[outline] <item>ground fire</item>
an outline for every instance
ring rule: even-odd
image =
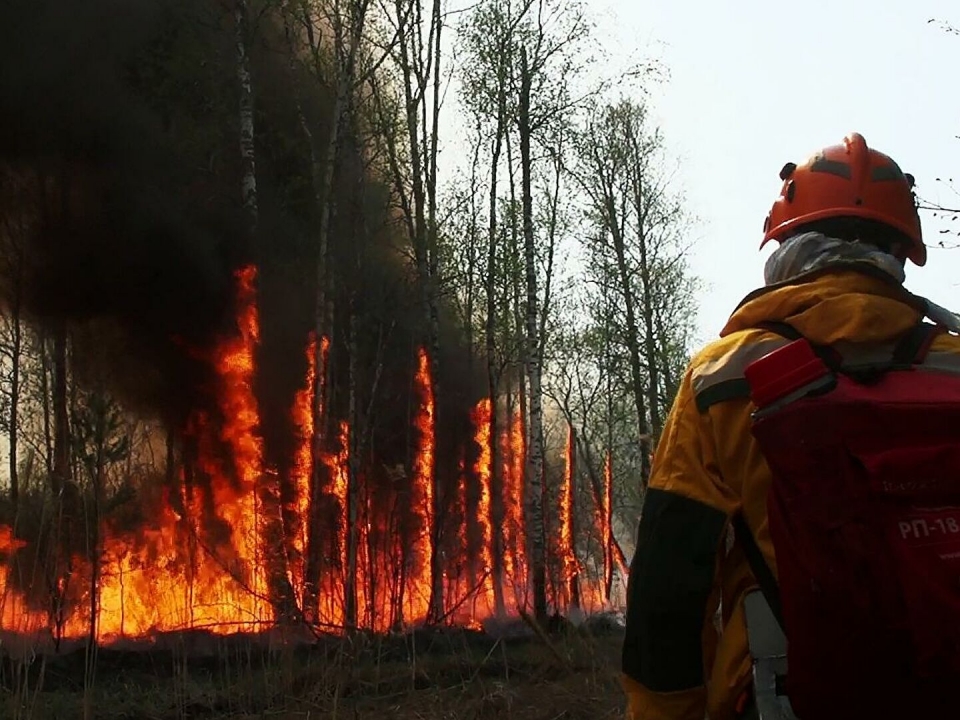
[[[332,439],[319,457],[322,473],[313,472],[314,409],[316,383],[324,380],[315,360],[327,363],[329,340],[312,336],[303,339],[308,369],[289,412],[297,443],[289,468],[289,493],[282,492],[277,470],[265,460],[256,388],[256,349],[260,339],[256,269],[250,266],[236,273],[237,335],[222,340],[207,360],[215,370],[220,422],[197,410],[184,428],[184,439],[193,450],[173,486],[156,493],[144,492],[145,522],[135,530],[102,523],[96,550],[42,561],[37,540],[18,537],[12,528],[0,526],[0,630],[18,633],[51,633],[62,639],[95,636],[102,642],[190,629],[220,634],[262,631],[289,620],[336,633],[351,625],[381,631],[429,620],[473,626],[499,614],[513,615],[530,605],[524,515],[524,431],[521,413],[482,397],[470,413],[471,433],[461,449],[456,494],[441,508],[435,495],[436,421],[430,358],[422,348],[417,351],[410,418],[414,453],[409,469],[409,493],[369,484],[351,454],[358,442],[346,420],[331,421]],[[600,609],[608,602],[615,558],[611,532],[611,460],[606,458],[602,495],[593,515],[602,568],[592,576],[581,571],[575,532],[575,442],[572,428],[567,433],[556,535],[547,543],[555,554],[552,605],[561,614],[571,608]],[[442,571],[440,617],[430,618],[431,565],[436,556]],[[320,517],[324,528],[318,571],[311,570],[311,528]],[[393,468],[390,476],[399,488],[408,470]],[[497,410],[508,413],[502,427],[492,421]],[[316,477],[325,478],[325,488],[314,487]]]

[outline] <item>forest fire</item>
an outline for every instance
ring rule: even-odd
[[[430,358],[422,348],[417,353],[413,381],[415,405],[410,412],[413,448],[409,474],[395,470],[373,483],[373,467],[351,456],[359,441],[346,421],[338,420],[314,468],[316,382],[324,381],[315,361],[327,362],[329,339],[309,336],[304,349],[308,371],[288,410],[296,444],[287,471],[278,471],[265,461],[260,409],[255,391],[259,334],[256,269],[249,266],[236,274],[237,333],[221,342],[209,360],[215,371],[219,421],[198,409],[182,432],[187,450],[175,487],[141,488],[145,519],[135,531],[104,520],[96,555],[73,549],[69,562],[42,558],[42,543],[20,539],[10,527],[0,526],[0,630],[18,633],[49,633],[58,638],[96,637],[101,643],[123,638],[149,638],[161,632],[203,629],[216,634],[261,631],[294,618],[327,632],[359,626],[380,631],[429,620],[432,594],[439,583],[442,599],[439,621],[474,625],[486,618],[529,606],[524,524],[524,425],[521,413],[506,407],[507,423],[495,425],[496,403],[480,398],[470,416],[474,431],[461,445],[451,512],[438,515],[436,417]],[[559,612],[589,600],[598,608],[609,595],[611,471],[609,457],[605,469],[604,503],[594,534],[605,543],[606,583],[580,589],[574,521],[576,474],[572,429],[568,438],[561,495],[558,558],[562,571],[553,605]],[[438,530],[444,522],[457,524],[445,535]],[[318,539],[310,528],[318,524],[324,531]],[[434,566],[439,564],[443,578],[433,578]],[[470,526],[480,528],[473,541]]]
[[[480,560],[477,575],[482,581],[480,585],[485,603],[488,609],[494,609],[497,603],[494,596],[493,555],[493,530],[494,524],[492,500],[491,435],[492,405],[489,399],[483,399],[477,405],[472,414],[472,420],[476,429],[476,442],[480,450],[474,470],[479,483],[480,492],[477,513],[477,521],[481,531],[481,547]]]
[[[503,560],[508,583],[513,592],[514,602],[518,605],[528,604],[527,585],[526,538],[524,531],[523,500],[525,495],[524,470],[526,449],[522,414],[517,410],[513,415],[511,424],[505,431],[501,442],[504,457],[503,484],[504,519],[503,532]]]
[[[291,478],[295,492],[295,498],[290,512],[291,524],[288,533],[289,540],[288,549],[290,568],[290,581],[300,597],[304,597],[305,563],[308,541],[308,525],[306,520],[309,516],[310,508],[312,464],[312,443],[314,427],[312,405],[315,388],[316,362],[316,337],[310,336],[306,352],[307,370],[305,386],[297,391],[291,413],[297,440],[297,450],[291,470]],[[326,338],[322,344],[326,346]]]
[[[567,602],[574,607],[579,607],[579,598],[577,582],[577,561],[575,552],[574,529],[574,493],[576,465],[574,432],[571,425],[568,429],[565,447],[565,457],[563,482],[560,491],[560,526],[558,554],[561,564],[562,579],[566,585]]]
[[[432,560],[435,549],[433,545],[435,536],[434,495],[434,464],[435,458],[434,419],[435,407],[429,359],[425,350],[420,348],[418,352],[418,363],[415,378],[415,395],[419,400],[419,408],[416,413],[414,423],[418,436],[414,465],[412,501],[413,507],[420,510],[415,514],[419,524],[415,531],[413,554],[414,567],[405,595],[405,618],[423,618],[429,607],[431,589],[430,572]]]

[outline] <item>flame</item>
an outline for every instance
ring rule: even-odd
[[[45,581],[36,550],[8,527],[0,526],[0,629],[25,634],[58,626],[61,638],[80,638],[90,633],[90,587],[96,583],[99,596],[95,628],[102,643],[121,637],[150,637],[159,632],[204,628],[218,634],[264,630],[287,612],[284,592],[302,598],[308,552],[307,530],[314,518],[323,526],[318,604],[309,619],[325,630],[343,628],[348,577],[356,589],[358,624],[382,632],[398,621],[419,622],[427,617],[437,530],[435,517],[436,411],[429,356],[419,349],[414,384],[414,454],[409,481],[402,465],[391,468],[350,456],[352,427],[339,420],[336,434],[316,456],[313,447],[314,421],[329,409],[313,405],[325,381],[329,339],[306,338],[307,371],[289,409],[295,442],[281,507],[281,478],[265,465],[258,403],[254,392],[259,326],[255,267],[236,273],[237,333],[221,340],[207,358],[214,372],[216,409],[193,411],[181,433],[186,443],[179,481],[171,487],[140,486],[145,521],[135,532],[102,522],[98,563],[61,547],[63,569]],[[497,399],[485,398],[472,409],[473,438],[481,450],[471,468],[466,465],[466,443],[460,444],[455,512],[443,536],[442,586],[448,595],[443,610],[460,623],[475,627],[495,610],[494,591],[502,591],[508,611],[529,605],[523,507],[525,452],[524,423],[519,409],[507,407],[507,419],[498,439],[492,435]],[[605,574],[623,559],[613,554],[611,461],[608,452],[604,472],[604,501],[597,529],[605,544]],[[573,561],[573,465],[569,453],[563,492],[561,543]],[[347,576],[348,502],[357,501],[357,568]],[[469,568],[476,559],[487,577],[477,592]],[[502,545],[503,578],[487,576]],[[323,487],[313,487],[314,460],[325,470]],[[475,516],[479,530],[478,548],[467,547]],[[494,441],[501,442],[503,463],[492,467]],[[494,505],[503,500],[503,522],[494,523]],[[477,481],[476,497],[467,487]]]
[[[99,564],[97,635],[102,642],[121,636],[145,636],[154,632],[203,627],[220,634],[259,630],[276,619],[267,592],[267,555],[260,543],[267,523],[258,491],[265,488],[258,406],[253,390],[255,367],[254,356],[259,337],[255,268],[249,267],[237,273],[238,336],[222,341],[210,359],[217,373],[217,398],[223,422],[219,434],[205,413],[196,410],[188,420],[186,433],[197,445],[197,470],[210,481],[204,488],[186,484],[180,491],[182,514],[173,511],[166,489],[146,526],[134,535],[113,534],[105,523]],[[82,637],[90,631],[89,600],[83,599],[91,584],[93,569],[84,557],[72,557],[73,577],[58,579],[66,617],[61,629],[63,638]],[[211,534],[204,519],[212,515],[228,529],[226,535]],[[223,445],[227,448],[230,462],[221,461]],[[39,628],[37,612],[27,621]]]
[[[574,496],[576,465],[575,440],[573,426],[568,423],[568,428],[564,456],[564,477],[560,493],[560,528],[558,546],[558,552],[561,563],[563,585],[567,592],[567,604],[577,608],[580,604],[578,588],[578,564],[575,548],[574,519]]]
[[[466,448],[462,448],[458,461],[458,476],[456,510],[458,521],[457,533],[455,537],[456,545],[447,569],[449,590],[447,594],[448,604],[447,612],[449,613],[459,609],[460,600],[470,588],[471,583],[465,571],[466,553],[459,550],[465,549],[469,535],[469,525],[467,499],[467,485]]]
[[[491,438],[492,404],[489,398],[485,398],[478,402],[473,410],[471,418],[475,428],[475,440],[480,449],[479,455],[473,469],[479,483],[480,493],[477,511],[478,524],[481,531],[480,565],[479,569],[488,612],[494,607],[493,584],[495,580],[492,574],[493,566],[493,534],[492,497]]]
[[[324,402],[326,397],[327,387],[327,371],[329,359],[330,342],[328,337],[325,334],[321,339],[320,345],[319,366],[317,366],[318,358],[316,354],[316,349],[314,346],[314,353],[310,360],[310,367],[313,369],[314,375],[313,379],[314,387],[319,383],[319,393],[317,393],[317,412],[316,416],[319,418],[324,418]],[[311,341],[315,340],[311,335]]]
[[[28,631],[43,625],[45,620],[42,614],[30,611],[23,598],[14,593],[3,593],[0,597],[0,627],[10,630],[21,631]],[[0,558],[10,556],[18,550],[28,547],[28,543],[15,537],[12,527],[0,525]],[[5,562],[0,564],[0,589],[6,588],[14,569]]]
[[[311,510],[311,497],[310,486],[313,469],[313,459],[312,446],[314,427],[314,418],[312,407],[316,378],[316,339],[312,332],[309,337],[305,354],[307,362],[306,385],[296,393],[291,411],[291,418],[295,430],[297,445],[291,470],[291,482],[294,488],[293,517],[293,526],[290,531],[292,551],[290,574],[292,583],[299,596],[303,597],[309,519]],[[325,336],[322,345],[326,346]]]
[[[259,542],[263,520],[256,492],[262,476],[262,440],[259,436],[259,408],[254,392],[255,362],[254,358],[259,339],[259,321],[255,283],[257,272],[255,266],[249,266],[236,273],[239,336],[221,344],[216,360],[221,386],[219,398],[223,419],[222,438],[231,449],[237,484],[233,485],[225,475],[214,476],[213,489],[214,503],[219,515],[232,529],[231,538],[238,569],[242,568],[248,576],[249,592],[232,593],[240,606],[218,612],[219,619],[231,626],[230,632],[237,632],[236,615],[253,622],[240,622],[240,630],[255,630],[262,621],[272,622],[273,614],[267,598],[267,576]],[[211,458],[206,456],[205,463],[210,470],[215,467]]]
[[[349,453],[350,431],[348,423],[342,420],[339,424],[338,451],[330,453],[324,453],[321,458],[329,473],[331,493],[336,506],[335,542],[337,563],[336,573],[330,570],[322,583],[324,606],[321,610],[321,621],[329,625],[340,626],[344,624],[344,611],[345,586],[347,569],[347,547],[349,527],[348,510],[349,478]]]
[[[527,600],[525,531],[524,526],[523,503],[525,480],[525,438],[522,415],[518,409],[513,414],[513,419],[509,429],[505,430],[502,444],[504,449],[503,478],[503,496],[504,522],[502,526],[504,566],[506,575],[510,580],[513,590],[515,603],[519,606],[524,606]]]
[[[612,452],[608,449],[605,455],[604,470],[604,492],[601,522],[604,566],[603,597],[604,602],[608,604],[613,574],[613,546],[612,523],[612,493],[613,485]]]
[[[413,465],[413,506],[419,521],[413,544],[413,570],[406,593],[405,617],[410,618],[420,618],[426,616],[431,590],[431,567],[433,552],[434,522],[434,459],[435,447],[434,426],[435,408],[429,358],[424,348],[418,348],[418,366],[415,378],[416,396],[421,400],[414,422],[418,435],[417,449]]]

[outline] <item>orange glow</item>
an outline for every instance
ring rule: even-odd
[[[324,409],[323,404],[326,397],[327,386],[327,370],[329,359],[330,342],[328,337],[324,335],[321,339],[320,346],[319,361],[319,365],[317,365],[318,360],[315,348],[311,362],[311,367],[314,372],[314,383],[319,383],[319,387],[320,391],[318,395],[317,418],[323,418]],[[311,342],[313,342],[315,347],[315,341],[311,333]]]
[[[525,485],[525,441],[523,419],[519,411],[515,411],[509,428],[505,430],[502,441],[503,453],[503,496],[504,522],[502,527],[504,568],[507,579],[512,587],[515,604],[522,606],[527,602],[526,557],[523,504]]]
[[[291,482],[294,492],[292,539],[292,556],[290,560],[291,583],[297,592],[298,597],[302,597],[304,581],[304,567],[307,548],[307,535],[311,506],[310,486],[313,469],[312,443],[314,428],[314,420],[312,406],[316,377],[316,338],[311,332],[306,349],[307,370],[304,387],[297,391],[291,411],[297,445],[291,470]]]
[[[98,637],[104,642],[120,636],[138,636],[193,627],[221,634],[260,630],[276,619],[267,592],[267,559],[260,544],[266,519],[256,491],[263,486],[262,440],[259,435],[259,408],[252,388],[255,372],[254,355],[259,338],[255,268],[249,267],[237,272],[237,336],[223,340],[209,358],[218,377],[215,387],[221,421],[219,432],[203,411],[195,411],[187,424],[186,434],[197,445],[196,473],[201,485],[180,488],[182,515],[172,510],[166,488],[158,502],[144,508],[148,521],[137,533],[117,535],[104,525],[99,580]],[[85,637],[89,630],[89,600],[81,599],[90,585],[90,563],[80,556],[73,558],[74,573],[69,582],[58,581],[64,595],[63,638]],[[38,613],[24,611],[20,619],[38,628]],[[227,531],[211,533],[209,519],[217,519]]]
[[[0,625],[3,629],[21,632],[28,632],[44,626],[47,622],[43,613],[30,610],[19,593],[7,591],[0,596]],[[12,528],[0,524],[0,559],[6,560],[7,556],[23,548],[27,547],[28,543],[14,537]],[[14,570],[5,562],[0,564],[0,589],[5,590],[9,587],[11,576]]]
[[[568,432],[565,446],[564,469],[564,477],[560,492],[560,523],[558,545],[557,549],[562,569],[562,585],[565,587],[574,580],[577,570],[577,560],[575,552],[574,523],[574,511],[575,459],[574,434],[572,426],[568,426]],[[567,602],[573,602],[573,597],[567,597]]]
[[[472,413],[472,419],[475,429],[475,440],[480,449],[479,455],[474,466],[474,472],[479,484],[480,492],[477,513],[479,526],[481,530],[480,564],[479,571],[485,579],[482,584],[487,613],[491,612],[494,606],[493,583],[493,533],[492,498],[491,437],[492,405],[490,399],[486,398],[478,402]]]
[[[612,506],[613,473],[612,464],[612,452],[608,449],[605,455],[604,470],[604,493],[601,522],[604,563],[604,603],[609,602],[609,589],[612,582],[613,566]]]
[[[348,512],[349,474],[349,427],[347,423],[342,421],[340,425],[340,452],[335,456],[328,458],[331,468],[333,480],[333,492],[338,504],[338,518],[340,561],[340,568],[342,573],[346,573],[347,541],[348,528],[349,521]]]
[[[413,470],[413,500],[412,507],[420,522],[413,543],[413,569],[405,595],[405,606],[404,611],[406,619],[423,618],[427,614],[431,588],[430,570],[433,552],[434,518],[433,512],[434,496],[434,460],[435,448],[434,425],[435,409],[429,356],[422,347],[418,351],[418,366],[415,378],[415,391],[420,403],[413,423],[419,435]]]
[[[199,628],[218,634],[267,630],[287,608],[287,593],[303,598],[308,553],[314,552],[319,581],[309,619],[325,632],[343,627],[347,584],[348,498],[356,499],[357,567],[349,579],[356,584],[358,625],[383,633],[401,618],[409,625],[426,619],[431,589],[431,559],[442,550],[446,610],[454,622],[475,628],[495,611],[495,600],[504,600],[508,614],[530,606],[524,531],[525,426],[518,408],[507,408],[499,438],[492,435],[499,399],[483,399],[471,409],[472,426],[442,458],[457,467],[438,468],[434,387],[429,356],[420,349],[413,381],[413,457],[408,467],[397,457],[385,463],[375,456],[378,449],[361,434],[352,441],[364,454],[351,458],[351,433],[360,431],[332,415],[334,406],[318,388],[325,380],[330,342],[310,336],[305,344],[306,370],[288,410],[292,439],[289,475],[281,480],[266,465],[260,411],[254,391],[259,333],[256,268],[248,267],[235,275],[236,329],[203,357],[209,363],[211,403],[190,413],[180,434],[179,475],[171,485],[142,481],[137,488],[143,522],[133,531],[109,518],[101,525],[97,625],[100,642]],[[57,567],[38,568],[35,541],[15,537],[10,527],[0,525],[0,643],[9,635],[50,639],[51,608],[60,605],[63,638],[84,638],[89,632],[93,564],[86,555],[59,558]],[[611,548],[612,469],[608,453],[604,470],[604,500],[597,530],[605,546],[605,573],[623,560]],[[574,560],[572,463],[568,460],[561,541]],[[439,497],[449,499],[441,549],[432,545],[437,534],[434,504],[438,477],[449,484]],[[313,435],[320,411],[329,412],[329,436],[316,454]],[[488,575],[478,589],[474,563],[486,574],[501,559],[504,578]],[[317,548],[308,547],[307,530],[318,527]],[[471,440],[479,446],[478,457],[467,461]],[[492,442],[501,443],[495,468]],[[503,518],[493,521],[502,500]],[[502,558],[493,555],[502,545]]]
[[[470,590],[471,583],[465,571],[467,542],[469,535],[469,528],[467,498],[467,487],[466,448],[462,448],[458,461],[458,480],[456,513],[458,517],[457,532],[454,543],[449,544],[454,551],[450,553],[449,561],[447,565],[448,589],[446,596],[448,606],[446,610],[449,612],[459,608],[460,599]],[[460,612],[455,615],[460,616]]]

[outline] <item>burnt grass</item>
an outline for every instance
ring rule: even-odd
[[[525,627],[501,628],[495,633],[453,628],[429,628],[386,636],[359,634],[349,637],[325,636],[283,646],[256,636],[222,637],[196,631],[161,637],[146,645],[98,647],[93,662],[84,648],[61,648],[60,653],[24,658],[0,653],[0,718],[12,720],[150,720],[223,719],[318,720],[322,718],[478,719],[569,720],[621,717],[624,699],[617,679],[622,631],[614,622],[586,622],[578,627],[558,622],[539,634]],[[85,682],[93,665],[93,683]]]

